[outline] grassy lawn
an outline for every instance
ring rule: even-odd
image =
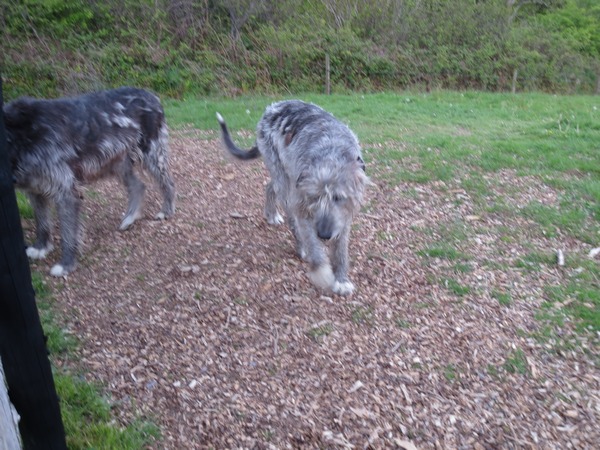
[[[318,104],[350,125],[361,141],[372,175],[392,185],[400,183],[424,184],[439,181],[461,186],[476,201],[481,214],[517,215],[537,223],[540,234],[546,237],[566,236],[592,247],[600,247],[600,96],[562,96],[532,93],[515,95],[472,92],[437,92],[428,94],[407,92],[402,94],[334,95],[330,96],[311,94],[296,97]],[[171,127],[175,129],[190,125],[196,128],[216,130],[215,110],[222,114],[233,131],[254,129],[266,106],[281,98],[244,97],[239,99],[193,99],[166,101],[167,116]],[[546,299],[549,303],[568,301],[563,310],[579,321],[581,329],[600,330],[600,270],[598,261],[580,261],[572,257],[565,268],[573,273],[564,285],[548,287]],[[505,172],[516,178],[533,177],[541,184],[559,193],[558,204],[547,204],[535,199],[518,209],[508,205],[502,196],[492,195],[492,186],[486,175]],[[460,254],[459,244],[469,236],[467,230],[464,237],[453,237],[442,244],[432,240],[430,247],[422,250],[422,257],[456,259]],[[459,285],[449,276],[441,282],[460,295],[469,288]],[[536,264],[555,264],[553,253],[547,253]],[[504,232],[506,240],[523,240],[509,231]],[[237,137],[241,144],[250,145],[253,139]],[[499,301],[509,303],[506,293]]]

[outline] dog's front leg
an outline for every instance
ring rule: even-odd
[[[54,276],[64,276],[75,269],[78,247],[80,222],[79,217],[81,201],[74,191],[70,191],[60,195],[56,200],[61,236],[61,258],[60,263],[52,267],[50,274]]]
[[[43,259],[52,251],[53,247],[50,241],[50,237],[52,226],[50,203],[50,199],[40,194],[28,194],[29,200],[34,212],[36,227],[36,239],[33,245],[27,248],[26,252],[28,256],[33,259]]]
[[[296,221],[297,228],[295,233],[298,241],[298,249],[303,253],[302,258],[308,262],[310,267],[309,278],[314,285],[322,289],[332,290],[335,283],[335,277],[325,251],[320,241],[315,232],[313,222],[305,219],[297,218]]]
[[[350,232],[350,225],[344,228],[341,234],[332,241],[331,258],[335,280],[332,290],[336,293],[342,295],[348,295],[352,293],[354,289],[354,285],[348,278],[349,259],[348,256],[348,248]]]
[[[296,219],[292,213],[286,211],[286,217],[285,221],[294,238],[296,245],[296,252],[299,258],[300,258],[304,261],[308,261],[308,253],[306,249],[302,239],[298,233],[299,226]]]

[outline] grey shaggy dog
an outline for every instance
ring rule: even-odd
[[[51,237],[52,224],[51,211],[52,202],[56,205],[61,237],[61,260],[50,269],[53,276],[63,276],[75,269],[80,235],[81,186],[107,176],[116,176],[128,191],[128,207],[120,226],[121,231],[129,228],[141,215],[145,186],[134,172],[134,165],[139,162],[153,176],[160,188],[164,199],[162,207],[156,218],[165,219],[174,214],[175,186],[169,171],[168,131],[162,106],[157,96],[145,90],[127,87],[91,93],[76,97],[48,100],[22,97],[4,106],[4,118],[7,132],[8,152],[16,187],[27,193],[34,211],[36,226],[36,239],[34,244],[26,249],[29,258],[43,258],[52,250]]]
[[[223,117],[217,112],[217,118],[221,127],[224,144],[231,154],[242,160],[254,159],[262,155],[271,177],[266,187],[265,215],[269,224],[278,225],[284,221],[277,208],[278,204],[284,209],[288,225],[296,240],[298,255],[310,265],[309,277],[315,286],[346,296],[354,291],[354,286],[348,277],[348,247],[352,220],[360,208],[368,181],[358,139],[354,133],[344,124],[318,106],[297,100],[291,100],[271,104],[266,110],[258,124],[256,144],[249,150],[239,149],[232,140]],[[322,242],[331,243],[329,258]]]

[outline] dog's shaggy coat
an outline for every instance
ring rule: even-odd
[[[47,100],[22,97],[4,106],[4,117],[7,133],[9,157],[16,187],[27,193],[34,211],[36,226],[36,242],[26,250],[30,258],[43,258],[53,249],[50,238],[52,226],[50,206],[56,204],[61,236],[61,260],[50,270],[53,276],[62,276],[75,269],[80,235],[80,209],[81,199],[80,186],[108,176],[116,176],[126,187],[128,194],[128,208],[120,226],[122,230],[127,229],[140,217],[145,186],[133,171],[137,161],[151,174],[158,184],[164,199],[161,211],[156,217],[162,220],[174,214],[175,186],[169,171],[168,131],[162,106],[157,96],[145,90],[125,87],[117,89],[87,94],[76,97]]]
[[[237,147],[231,138],[224,119],[217,113],[225,146],[231,154],[240,159],[253,159],[262,155],[271,177],[266,189],[265,216],[269,224],[279,224],[284,222],[277,209],[278,204],[284,209],[288,225],[295,237],[299,256],[310,264],[309,277],[316,286],[343,295],[351,294],[355,287],[348,277],[348,248],[351,225],[354,216],[359,210],[368,180],[358,140],[353,132],[329,113],[315,105],[296,100],[275,103],[268,107],[258,124],[256,144],[249,150],[243,150]],[[325,251],[323,241],[331,242],[330,257]]]

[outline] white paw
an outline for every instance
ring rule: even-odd
[[[314,285],[322,289],[331,289],[335,282],[335,277],[331,268],[329,264],[325,264],[313,271],[309,272],[309,278]]]
[[[29,258],[34,259],[44,259],[53,249],[53,245],[49,244],[47,247],[40,249],[33,247],[29,247],[26,249],[26,253]]]
[[[307,259],[308,254],[304,248],[300,248],[298,252],[298,256],[303,260],[306,261]]]
[[[284,223],[284,218],[277,212],[272,218],[268,218],[267,221],[270,225],[280,225]]]
[[[119,228],[120,231],[124,231],[128,229],[134,222],[134,221],[130,219],[125,219],[127,220],[123,220],[120,225]]]
[[[132,226],[134,222],[138,219],[138,216],[126,216],[121,223],[118,230],[122,231],[126,230]]]
[[[335,281],[332,290],[335,293],[341,295],[349,295],[353,292],[355,287],[352,282],[348,281],[342,282]]]
[[[157,215],[156,213],[155,219],[158,220],[166,220],[167,217],[165,213],[161,211]]]
[[[57,264],[53,266],[50,272],[51,275],[55,277],[61,277],[66,275],[68,273],[67,272],[62,265],[58,264]]]

